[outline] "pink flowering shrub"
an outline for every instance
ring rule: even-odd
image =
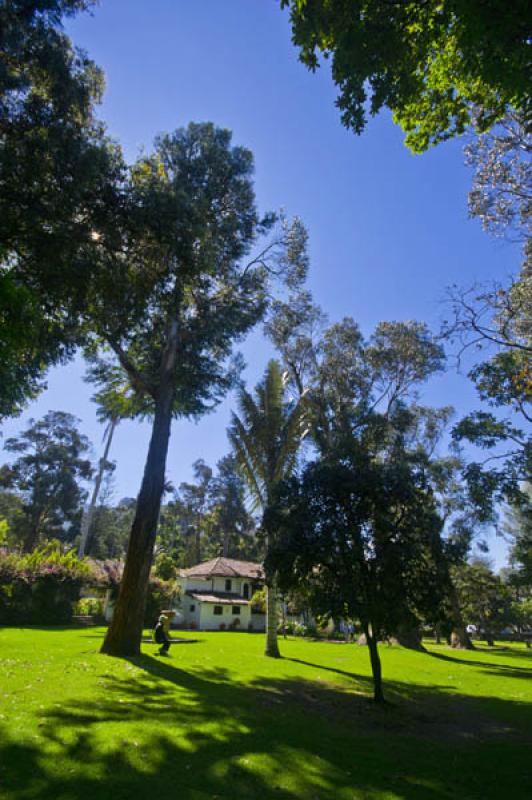
[[[46,543],[29,554],[8,553],[0,550],[0,624],[64,624],[71,621],[73,604],[79,597],[80,589],[84,583],[91,582],[92,572],[88,564],[78,559],[74,552],[62,552],[58,543]]]

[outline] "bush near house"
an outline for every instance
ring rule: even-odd
[[[111,589],[111,600],[117,599],[123,567],[122,562],[98,562],[79,559],[74,551],[63,552],[59,542],[48,542],[27,555],[0,549],[0,625],[61,625],[71,622],[74,614],[99,616],[103,615],[103,601],[95,597],[80,597],[82,588]],[[162,610],[171,607],[177,593],[176,583],[151,576],[149,585],[145,619],[150,627]]]
[[[71,621],[73,613],[73,603],[78,600],[81,588],[89,578],[91,571],[89,566],[77,558],[74,552],[62,553],[58,542],[52,542],[39,547],[29,554],[0,552],[0,624],[64,624]]]

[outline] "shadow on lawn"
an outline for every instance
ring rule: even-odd
[[[478,667],[488,674],[494,674],[505,677],[532,679],[532,670],[530,667],[526,668],[486,661],[464,658],[459,658],[448,655],[427,651],[430,657],[460,665]],[[491,651],[490,654],[496,655],[498,654]]]
[[[0,736],[0,795],[11,800],[127,800],[131,798],[165,800],[214,800],[221,797],[236,800],[330,800],[375,799],[386,793],[410,800],[496,798],[503,783],[507,795],[518,800],[527,763],[524,705],[490,698],[488,719],[482,705],[487,698],[472,699],[438,689],[387,681],[386,688],[395,703],[384,707],[375,706],[368,698],[370,679],[319,665],[314,666],[353,678],[353,689],[337,688],[311,680],[261,678],[249,685],[239,685],[224,667],[188,672],[147,655],[129,660],[139,670],[123,677],[107,675],[99,702],[74,702],[42,710],[36,742],[22,743]]]

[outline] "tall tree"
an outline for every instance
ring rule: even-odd
[[[239,415],[233,412],[228,433],[238,464],[244,476],[255,507],[264,513],[273,499],[275,490],[280,481],[290,476],[296,465],[299,448],[307,432],[304,401],[289,401],[286,392],[286,379],[278,362],[272,359],[268,365],[263,379],[256,388],[254,396],[242,387],[238,397]],[[277,590],[275,572],[266,569],[267,604],[267,629],[265,655],[273,657],[280,657],[277,639]],[[266,554],[272,545],[276,532],[271,528],[265,535]]]
[[[522,493],[514,504],[509,506],[504,522],[504,532],[511,542],[510,553],[510,564],[513,571],[515,584],[532,593],[532,487],[529,482],[522,486]]]
[[[512,107],[525,110],[529,96],[529,44],[531,25],[529,6],[526,0],[490,0],[486,2],[471,0],[334,0],[280,0],[281,7],[289,7],[294,42],[300,52],[300,60],[314,72],[320,65],[320,56],[331,57],[333,79],[339,90],[337,102],[344,124],[359,134],[366,125],[368,108],[372,115],[387,107],[406,133],[406,143],[415,152],[426,150],[428,146],[461,133],[473,122],[479,130],[486,130]]]
[[[390,635],[424,611],[433,610],[442,591],[440,570],[441,558],[440,522],[422,464],[405,446],[400,435],[405,415],[399,415],[391,425],[385,426],[377,415],[365,423],[364,437],[345,436],[326,457],[308,465],[300,478],[281,483],[276,505],[271,505],[266,517],[266,526],[276,532],[266,565],[277,571],[282,589],[304,588],[315,612],[333,619],[355,619],[360,621],[368,646],[374,684],[374,700],[380,703],[384,700],[378,642],[383,636]]]
[[[497,520],[497,508],[501,502],[522,504],[524,500],[520,487],[522,481],[527,479],[532,469],[532,439],[526,430],[532,418],[532,281],[530,224],[531,178],[530,154],[532,150],[530,128],[526,112],[510,112],[492,131],[472,139],[465,149],[468,163],[474,167],[473,186],[468,198],[471,216],[478,218],[488,233],[509,238],[520,243],[523,249],[523,258],[519,272],[508,283],[498,282],[468,288],[452,287],[449,293],[450,319],[444,326],[444,334],[456,347],[458,364],[462,362],[465,353],[477,355],[468,375],[474,383],[483,406],[460,421],[453,430],[456,441],[467,441],[484,451],[465,471],[472,493],[491,504],[493,521]]]
[[[478,638],[484,638],[489,646],[493,646],[495,637],[511,620],[511,600],[509,592],[500,577],[494,574],[490,566],[483,561],[478,559],[455,569],[453,578],[457,589],[458,597],[463,615],[468,624],[474,624],[477,631]]]
[[[238,465],[234,455],[229,455],[222,458],[217,464],[217,472],[213,480],[211,492],[211,504],[214,526],[213,534],[219,539],[218,550],[224,557],[241,558],[249,557],[256,549],[256,544],[254,534],[254,521],[246,506],[246,486],[244,478],[238,469]]]
[[[106,140],[103,127],[93,116],[103,90],[103,74],[84,53],[75,49],[61,27],[63,19],[92,6],[91,0],[10,0],[0,5],[0,400],[0,417],[15,413],[42,388],[46,367],[71,356],[80,337],[79,314],[91,276],[93,234],[118,199],[115,186],[122,170],[118,149]]]
[[[18,455],[13,464],[2,467],[1,480],[3,485],[18,492],[23,500],[23,518],[20,523],[24,549],[29,552],[43,540],[55,538],[72,542],[78,533],[82,510],[82,502],[86,494],[79,485],[79,481],[90,479],[92,472],[90,461],[83,457],[90,448],[89,440],[78,431],[79,420],[66,412],[50,411],[41,421],[29,420],[29,426],[19,437],[8,439],[5,444],[5,450]]]
[[[152,434],[127,553],[124,575],[114,615],[102,648],[105,653],[120,655],[139,653],[146,593],[161,501],[172,418],[180,415],[195,418],[213,408],[234,383],[241,363],[229,360],[234,341],[242,337],[262,316],[267,302],[266,289],[270,267],[279,266],[279,239],[272,241],[253,257],[251,251],[260,236],[270,230],[274,221],[271,215],[261,219],[256,212],[252,183],[253,159],[249,150],[231,145],[231,133],[209,124],[193,124],[156,140],[153,154],[140,159],[133,167],[124,190],[124,212],[120,228],[98,232],[99,272],[92,285],[91,303],[86,314],[87,326],[110,348],[136,395],[145,399],[153,420]]]
[[[193,563],[197,564],[202,561],[202,535],[209,506],[209,498],[213,476],[212,470],[201,458],[193,463],[193,475],[195,479],[195,483],[184,482],[179,485],[179,496],[186,514],[187,530],[194,538],[194,558]]]

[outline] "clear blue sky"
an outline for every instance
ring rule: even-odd
[[[131,161],[142,148],[149,149],[155,135],[195,121],[210,121],[234,131],[234,142],[251,148],[256,160],[256,193],[260,210],[284,208],[289,215],[299,214],[310,232],[311,290],[332,321],[351,314],[368,335],[379,320],[422,319],[437,328],[445,312],[442,302],[445,286],[503,277],[515,270],[518,256],[514,248],[483,233],[478,222],[468,219],[466,199],[472,173],[463,165],[462,142],[447,143],[422,156],[414,156],[403,146],[401,133],[386,113],[371,122],[360,138],[342,128],[334,103],[335,93],[327,65],[313,76],[298,62],[287,19],[274,0],[103,0],[91,16],[82,14],[68,25],[69,34],[106,72],[107,88],[101,115]],[[31,416],[38,417],[50,409],[63,409],[78,416],[98,455],[102,431],[96,420],[89,388],[82,382],[83,364],[78,361],[50,373],[48,390],[20,417],[3,425],[4,437],[16,434]],[[229,450],[225,432],[232,401],[230,397],[217,411],[196,424],[181,421],[174,424],[166,474],[175,485],[189,478],[191,462],[200,457],[212,464]],[[118,462],[115,477],[116,498],[137,495],[149,436],[148,424],[124,423],[117,433],[111,456]],[[475,403],[474,393],[466,378],[450,373],[432,382],[422,399],[431,404],[453,404],[460,415]],[[258,330],[241,348],[248,363],[246,379],[254,383],[262,372],[271,351]],[[492,538],[492,554],[500,565],[506,549]]]

